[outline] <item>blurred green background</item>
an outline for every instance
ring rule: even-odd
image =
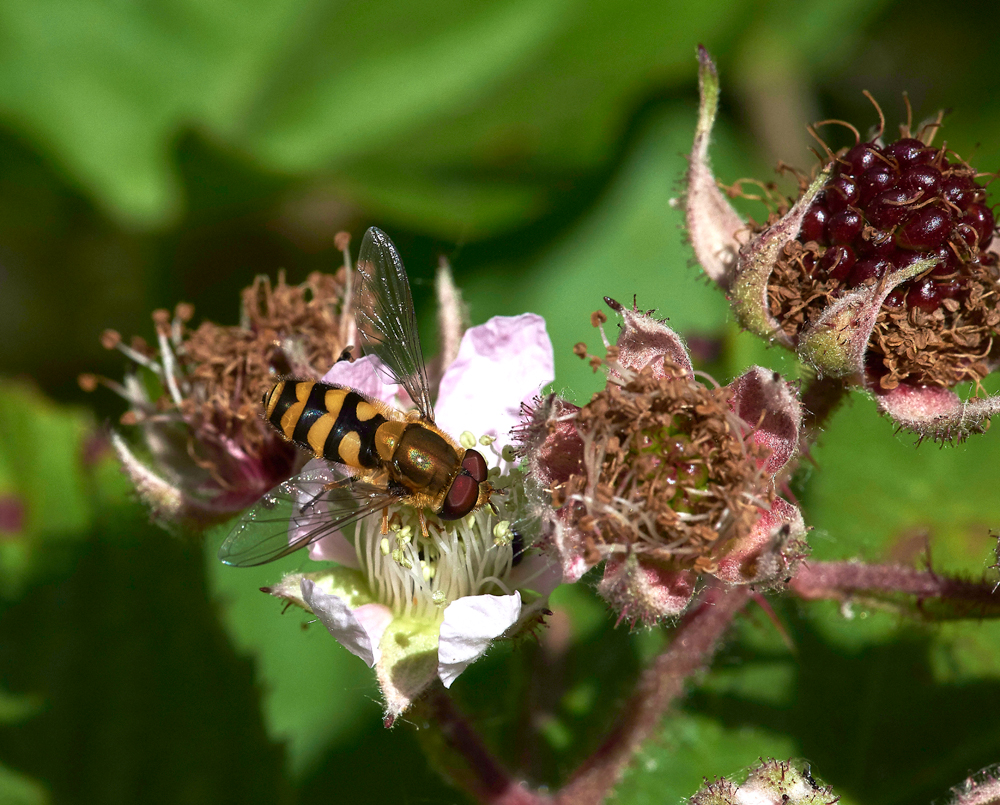
[[[656,309],[698,346],[696,361],[725,382],[753,361],[796,373],[792,362],[735,333],[724,300],[695,271],[671,199],[679,193],[697,107],[695,45],[703,42],[718,61],[724,95],[713,160],[720,179],[771,178],[777,160],[812,167],[806,123],[842,117],[864,130],[877,122],[864,88],[880,101],[892,126],[902,118],[905,90],[919,120],[948,108],[944,139],[983,172],[1000,168],[1000,82],[990,46],[1000,7],[981,0],[946,13],[936,2],[642,2],[555,0],[388,2],[4,0],[0,13],[0,416],[0,803],[465,802],[420,755],[421,723],[382,730],[377,690],[362,663],[257,591],[302,558],[251,571],[224,569],[213,558],[224,528],[200,542],[163,533],[132,500],[95,429],[124,410],[111,393],[82,394],[75,379],[83,371],[120,377],[125,362],[97,344],[104,327],[152,338],[151,310],[188,300],[200,318],[235,324],[239,291],[257,274],[285,270],[291,283],[341,264],[332,235],[378,225],[392,235],[408,267],[428,349],[433,342],[430,283],[439,255],[450,259],[475,321],[530,310],[545,315],[556,350],[557,390],[584,400],[599,382],[570,350],[577,341],[599,344],[588,317],[606,295]],[[736,773],[762,755],[805,756],[847,802],[926,802],[1000,755],[1000,723],[983,708],[1000,697],[1000,634],[992,624],[914,625],[886,615],[778,600],[774,605],[796,648],[793,654],[760,611],[750,612],[707,679],[643,752],[620,789],[619,801],[660,803],[691,795],[704,777]],[[812,525],[816,557],[915,561],[928,543],[938,569],[979,575],[991,560],[990,529],[1000,527],[998,432],[955,449],[914,448],[860,398],[839,413],[794,486]],[[659,631],[628,635],[583,584],[556,592],[552,633],[536,645],[496,649],[453,689],[505,761],[536,783],[557,786],[605,732],[643,661],[664,642]],[[835,126],[823,132],[834,148],[852,141]]]

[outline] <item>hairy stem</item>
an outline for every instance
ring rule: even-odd
[[[801,567],[789,584],[789,589],[803,599],[812,600],[830,599],[845,602],[850,601],[888,608],[930,620],[1000,617],[1000,598],[996,582],[966,580],[894,565],[870,565],[853,562],[808,562]]]
[[[436,684],[428,694],[419,701],[418,706],[436,728],[421,735],[429,756],[437,760],[449,780],[463,788],[479,801],[488,805],[546,805],[552,801],[548,797],[530,790],[510,775],[488,749],[443,688]]]
[[[636,750],[654,732],[667,708],[683,691],[687,679],[709,661],[721,637],[735,616],[750,599],[751,591],[745,587],[736,588],[710,587],[697,607],[686,615],[677,629],[669,646],[642,674],[635,691],[623,710],[617,726],[590,758],[584,762],[554,799],[558,805],[590,805],[602,802],[617,782]]]

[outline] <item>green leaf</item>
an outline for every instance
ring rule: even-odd
[[[47,805],[51,800],[44,786],[38,782],[5,766],[0,763],[0,801],[7,805]]]
[[[341,647],[313,616],[261,592],[260,588],[277,582],[287,572],[316,569],[321,566],[307,561],[304,551],[258,568],[232,568],[221,564],[215,555],[225,530],[212,531],[205,543],[205,564],[213,599],[218,603],[223,625],[239,654],[253,657],[257,685],[262,689],[262,714],[272,739],[286,743],[291,774],[300,778],[314,768],[329,744],[345,740],[367,720],[381,724],[380,697],[373,672],[362,661]]]
[[[613,316],[604,329],[612,342],[618,335],[613,315],[603,302],[603,295],[630,305],[634,295],[641,309],[653,308],[683,335],[713,333],[726,320],[726,301],[689,266],[690,250],[681,241],[681,210],[672,208],[670,200],[678,195],[678,182],[687,167],[682,154],[691,148],[692,122],[690,109],[670,108],[648,123],[619,175],[595,207],[550,245],[520,266],[504,261],[470,279],[458,278],[476,321],[498,314],[515,314],[529,309],[544,316],[556,351],[556,390],[568,390],[580,402],[603,385],[602,378],[571,352],[574,344],[585,340],[592,354],[603,354],[604,348],[589,321],[592,310],[601,310]]]
[[[86,542],[73,547],[72,569],[58,583],[31,581],[19,602],[3,604],[0,619],[0,674],[11,691],[45,701],[45,711],[17,725],[0,727],[0,757],[12,767],[44,782],[57,802],[168,803],[275,802],[286,794],[282,781],[283,751],[265,735],[250,663],[234,655],[205,587],[201,549],[182,542],[149,525],[146,513],[135,504],[102,509]]]
[[[83,442],[90,430],[89,419],[83,412],[54,404],[27,383],[7,383],[0,391],[0,596],[15,597],[31,575],[47,566],[59,563],[58,549],[81,539],[90,525],[92,512],[84,476]]]
[[[311,3],[308,25],[295,32],[295,46],[288,49],[270,87],[256,99],[243,124],[262,160],[285,171],[300,172],[342,160],[346,155],[385,149],[419,124],[425,126],[507,78],[510,71],[549,39],[566,5],[562,0],[513,0],[477,6],[449,0],[431,6],[411,0],[392,4],[370,3],[349,8]]]
[[[833,418],[811,454],[819,467],[804,477],[802,499],[808,513],[807,522],[817,530],[810,539],[816,559],[845,559],[859,556],[869,561],[916,560],[930,541],[936,569],[982,571],[991,561],[996,541],[989,536],[989,527],[1000,525],[1000,501],[992,473],[985,471],[1000,462],[1000,442],[994,432],[976,436],[957,446],[941,447],[929,442],[916,447],[914,435],[894,433],[892,422],[879,416],[871,399],[855,393]]]
[[[744,769],[754,765],[760,757],[787,759],[797,754],[795,742],[787,737],[763,728],[747,726],[739,730],[732,730],[711,718],[687,713],[675,713],[668,718],[654,741],[648,742],[639,752],[615,793],[618,800],[633,805],[660,805],[665,802],[681,802],[692,796],[701,786],[704,778],[724,776],[740,779]]]
[[[38,696],[13,694],[0,688],[0,725],[15,724],[26,720],[38,714],[44,707],[44,701]]]

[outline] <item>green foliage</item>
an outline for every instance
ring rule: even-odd
[[[78,541],[89,527],[93,514],[82,475],[87,419],[83,412],[60,409],[29,384],[15,383],[0,391],[0,499],[4,514],[0,529],[0,597],[16,598],[31,577],[58,563],[60,554],[72,543]]]

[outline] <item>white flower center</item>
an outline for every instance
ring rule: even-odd
[[[421,618],[441,618],[445,605],[465,596],[484,594],[511,594],[510,573],[519,558],[514,552],[522,550],[510,525],[524,512],[523,472],[515,468],[502,475],[498,467],[490,470],[490,482],[503,493],[494,495],[492,501],[500,511],[499,517],[486,507],[457,521],[444,522],[427,513],[427,537],[422,534],[417,511],[408,505],[391,507],[389,534],[382,534],[382,517],[371,517],[357,525],[355,547],[361,568],[377,601],[390,607],[397,615]]]

